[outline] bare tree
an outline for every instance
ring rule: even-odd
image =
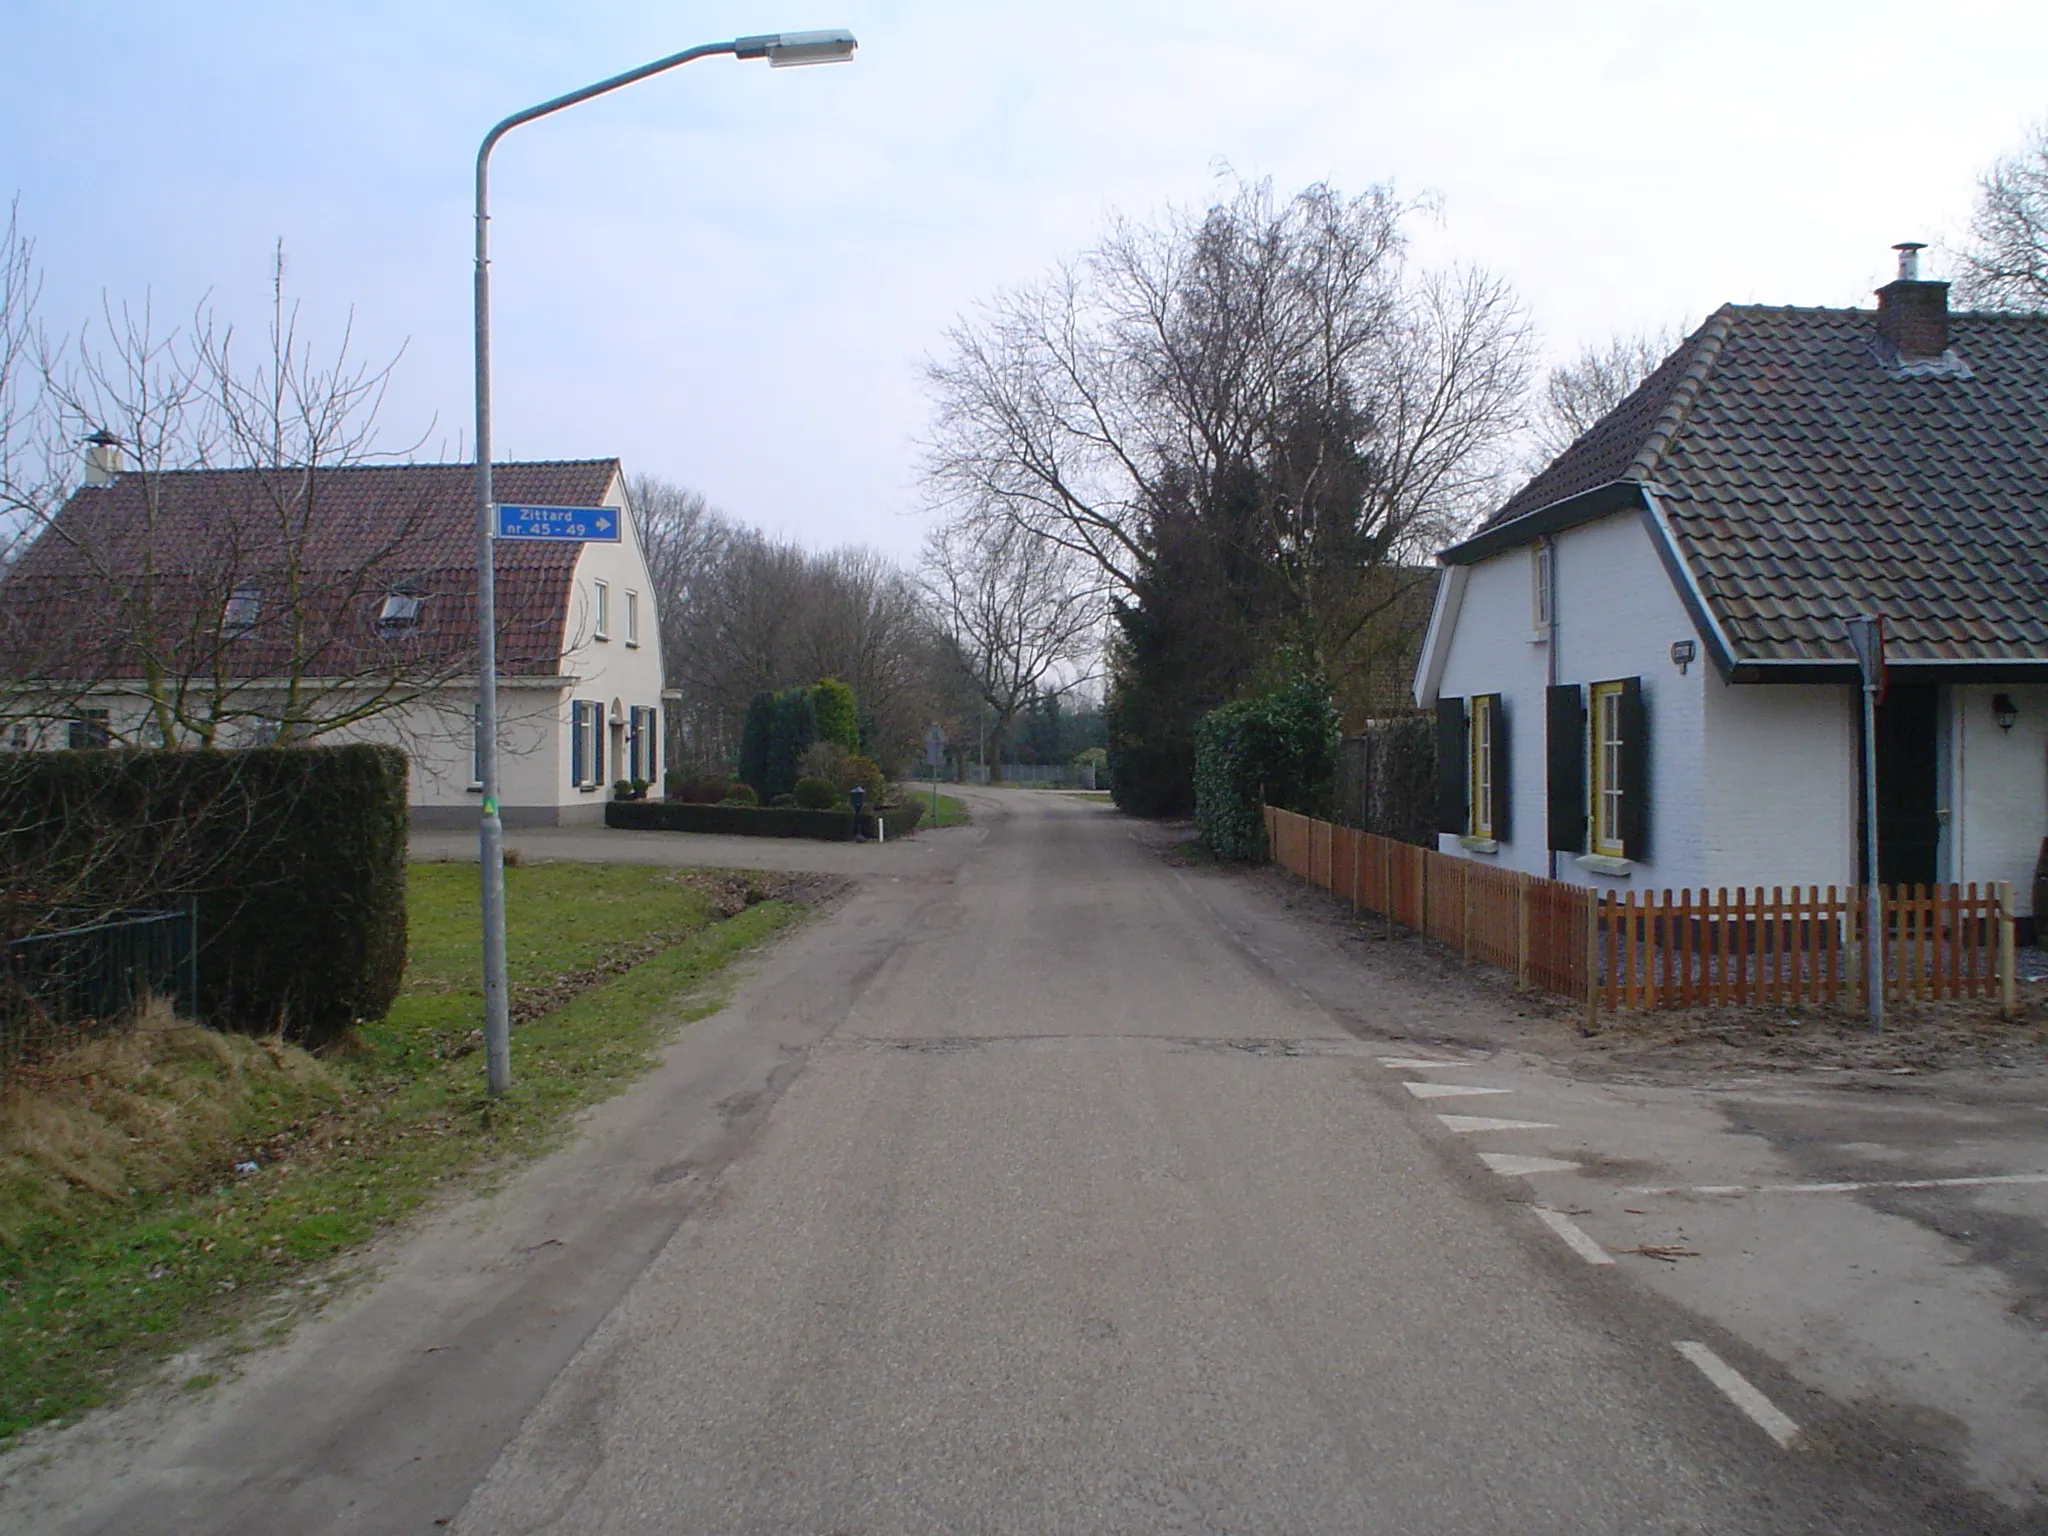
[[[1613,337],[1605,346],[1587,345],[1574,360],[1554,366],[1546,376],[1541,398],[1533,414],[1534,450],[1530,467],[1532,473],[1546,466],[1625,400],[1675,349],[1679,337],[1662,328],[1655,331]]]
[[[202,307],[185,328],[161,329],[151,306],[104,306],[100,324],[66,345],[37,340],[36,377],[16,436],[31,448],[10,459],[9,499],[31,547],[13,565],[0,598],[10,715],[44,730],[97,703],[110,740],[141,745],[210,746],[257,740],[293,743],[349,732],[373,719],[422,729],[416,710],[471,666],[467,647],[428,642],[414,626],[392,622],[387,600],[441,561],[425,491],[399,477],[372,483],[342,475],[403,456],[378,449],[380,407],[396,358],[376,366],[353,360],[347,328],[330,356],[317,359],[284,292],[282,250],[278,251],[269,329],[254,361],[244,364],[235,333]],[[91,436],[122,454],[121,473],[110,485],[76,490],[69,467],[78,441]]]
[[[1968,239],[1957,254],[1962,268],[1956,286],[1959,300],[1969,307],[2034,312],[2048,311],[2048,119],[2032,127],[2024,148],[1998,161],[1980,180],[1978,200],[1970,222]]]
[[[1097,583],[1074,551],[1013,526],[956,524],[937,529],[926,543],[924,581],[951,660],[989,711],[988,754],[992,774],[1000,782],[1002,746],[1014,721],[1028,703],[1083,681],[1101,651],[1104,610]]]
[[[948,354],[927,369],[935,411],[926,472],[933,501],[952,518],[978,529],[1010,528],[1066,550],[1125,606],[1145,604],[1147,583],[1159,573],[1168,523],[1198,532],[1215,550],[1213,564],[1260,571],[1263,644],[1293,644],[1341,680],[1362,637],[1388,604],[1369,572],[1416,563],[1489,504],[1522,416],[1531,356],[1525,315],[1504,284],[1480,271],[1411,273],[1401,231],[1418,206],[1379,186],[1354,199],[1317,185],[1282,203],[1259,182],[1204,210],[1172,210],[1154,226],[1117,219],[1099,245],[1032,286],[1002,293],[950,333]]]

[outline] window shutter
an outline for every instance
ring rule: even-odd
[[[601,787],[606,781],[606,737],[608,733],[605,706],[600,702],[592,702],[586,705],[587,715],[590,724],[591,752],[593,767],[591,782]]]
[[[572,786],[579,786],[587,781],[584,758],[585,741],[584,728],[585,704],[580,701],[572,701],[571,720],[571,772]]]
[[[1580,687],[1574,683],[1546,688],[1546,748],[1548,844],[1553,851],[1581,854],[1586,849],[1587,812],[1585,714]]]
[[[1505,695],[1496,696],[1493,704],[1490,761],[1491,797],[1490,822],[1494,839],[1500,842],[1510,841],[1512,836],[1511,815],[1512,796],[1510,774],[1509,722]]]
[[[1619,706],[1621,735],[1619,774],[1621,797],[1619,816],[1624,858],[1639,860],[1649,858],[1649,747],[1646,711],[1639,676],[1622,680]]]
[[[1437,793],[1437,831],[1460,836],[1468,830],[1468,803],[1467,728],[1465,702],[1462,698],[1439,698],[1436,707]]]

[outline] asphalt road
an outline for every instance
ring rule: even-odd
[[[1826,1403],[1802,1397],[1735,1339],[1612,1266],[1584,1263],[1518,1184],[1413,1095],[1371,1031],[1371,998],[1338,1019],[1221,925],[1197,888],[1102,807],[1045,794],[987,793],[976,830],[938,835],[775,955],[726,1012],[689,1030],[657,1076],[596,1116],[577,1147],[392,1255],[382,1285],[319,1321],[200,1414],[118,1454],[49,1528],[108,1531],[456,1531],[468,1533],[1077,1533],[1898,1532],[1990,1529],[1986,1514]],[[1799,1433],[1773,1437],[1772,1405],[1794,1409]]]

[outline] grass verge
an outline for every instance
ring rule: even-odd
[[[919,829],[942,829],[970,824],[972,818],[968,806],[958,798],[941,792],[936,797],[937,812],[933,811],[934,798],[929,783],[921,788],[912,782],[897,786],[905,800],[915,799],[925,807],[925,813],[919,824]]]
[[[487,1164],[543,1151],[561,1135],[569,1114],[616,1091],[644,1071],[672,1029],[716,1006],[707,986],[735,956],[793,922],[800,904],[771,896],[775,877],[546,863],[508,870],[508,939],[514,1015],[515,1088],[496,1102],[483,1095],[475,868],[419,864],[410,873],[411,954],[405,991],[387,1019],[363,1027],[323,1060],[283,1043],[217,1034],[159,1015],[131,1034],[89,1043],[11,1085],[0,1105],[0,1444],[35,1423],[76,1416],[181,1347],[253,1318],[253,1306],[413,1211],[442,1186]]]

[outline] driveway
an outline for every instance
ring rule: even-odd
[[[1573,1204],[1590,1151],[1546,1136],[1585,1123],[1535,1092],[1537,1066],[1414,1037],[1411,1007],[1456,1007],[1323,942],[1252,881],[1171,867],[1106,807],[1028,792],[972,791],[980,824],[881,856],[846,903],[769,957],[728,1008],[688,1030],[649,1080],[591,1116],[575,1146],[379,1254],[383,1279],[248,1365],[243,1379],[196,1407],[102,1419],[0,1505],[0,1523],[68,1531],[611,1533],[1975,1532],[2039,1527],[1971,1468],[1969,1427],[1904,1421],[1823,1385],[1728,1321],[1723,1303],[1667,1290],[1605,1205]],[[1610,1167],[1587,1175],[1587,1194],[1653,1181]],[[1799,1253],[1786,1279],[1816,1290],[1825,1251]]]

